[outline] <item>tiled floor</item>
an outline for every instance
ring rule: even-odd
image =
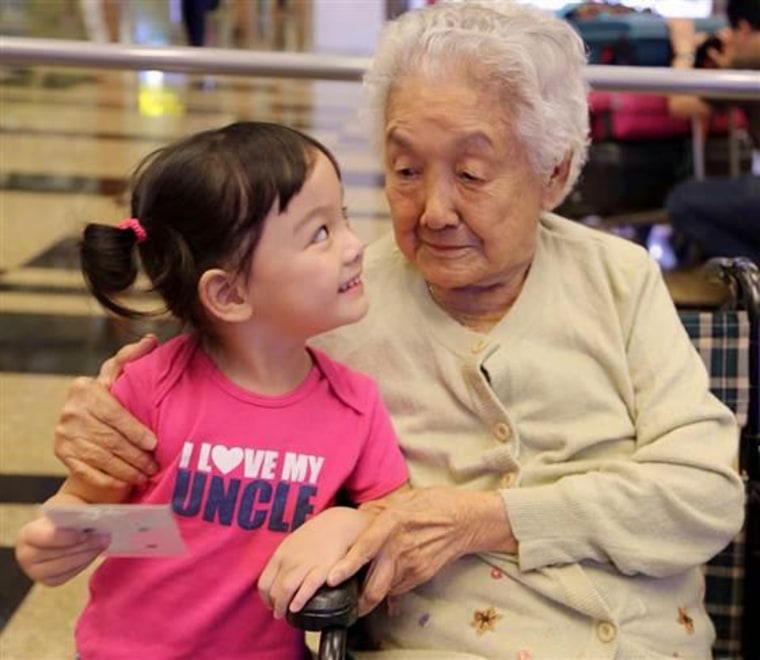
[[[353,83],[212,77],[20,67],[0,69],[0,439],[0,657],[4,660],[54,660],[72,658],[71,627],[85,595],[85,576],[58,590],[31,585],[15,567],[11,550],[16,530],[59,481],[63,471],[52,454],[52,431],[73,374],[93,374],[102,360],[141,328],[126,328],[109,321],[83,291],[75,260],[76,235],[86,221],[114,222],[125,215],[122,193],[127,174],[143,154],[180,134],[241,119],[281,120],[311,132],[333,149],[344,167],[347,201],[356,229],[368,241],[389,228],[381,172],[356,115],[361,89]],[[4,33],[59,37],[84,37],[82,21],[72,18],[80,4],[73,0],[3,0],[0,19]],[[122,25],[122,36],[146,35],[175,42],[182,36],[160,11],[160,0],[130,1],[132,27]],[[265,48],[287,47],[297,33],[290,15],[270,39],[260,24],[249,36],[255,46]],[[679,275],[672,279],[674,295],[684,298],[705,295],[704,287],[692,277]],[[235,35],[219,19],[215,37]]]

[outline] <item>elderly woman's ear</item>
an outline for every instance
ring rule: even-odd
[[[564,198],[566,193],[565,189],[570,172],[570,166],[572,158],[572,152],[568,152],[559,164],[553,169],[545,186],[542,198],[542,206],[544,211],[550,211],[560,204]]]

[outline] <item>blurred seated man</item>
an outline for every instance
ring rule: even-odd
[[[666,206],[676,232],[695,248],[702,258],[718,256],[746,256],[760,264],[760,99],[735,102],[747,115],[749,134],[753,148],[751,172],[734,177],[713,177],[702,180],[690,180],[676,186],[667,197]],[[760,0],[729,0],[726,11],[730,27],[718,34],[715,47],[707,49],[705,66],[716,68],[745,69],[760,69]],[[674,54],[673,66],[677,68],[689,68],[693,66],[697,40],[692,21],[672,21],[670,25]],[[678,95],[669,98],[670,112],[676,116],[709,116],[710,104],[696,97]]]

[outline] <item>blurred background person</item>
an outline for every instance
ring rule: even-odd
[[[703,180],[693,179],[678,184],[667,197],[666,208],[683,250],[691,252],[692,260],[721,256],[745,256],[760,264],[760,100],[731,102],[746,114],[748,134],[752,144],[751,171],[735,176],[709,177]],[[697,35],[692,20],[682,19],[670,21],[671,38],[674,53],[673,68],[691,68],[697,65],[707,68],[736,69],[760,69],[760,0],[728,0],[725,10],[730,26],[714,35]],[[701,116],[703,125],[717,105],[693,96],[675,95],[669,98],[669,108],[672,114],[681,117]]]
[[[216,10],[219,6],[219,0],[182,0],[181,6],[182,12],[182,18],[189,46],[200,47],[206,45],[206,16],[208,12]]]
[[[80,0],[80,6],[82,17],[89,40],[98,43],[120,42],[120,0]]]

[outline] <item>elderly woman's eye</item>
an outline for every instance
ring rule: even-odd
[[[465,180],[468,181],[479,181],[480,177],[477,176],[471,172],[467,171],[464,171],[460,172],[460,177]]]
[[[395,168],[395,173],[398,177],[403,178],[410,178],[416,174],[416,169],[409,167]]]

